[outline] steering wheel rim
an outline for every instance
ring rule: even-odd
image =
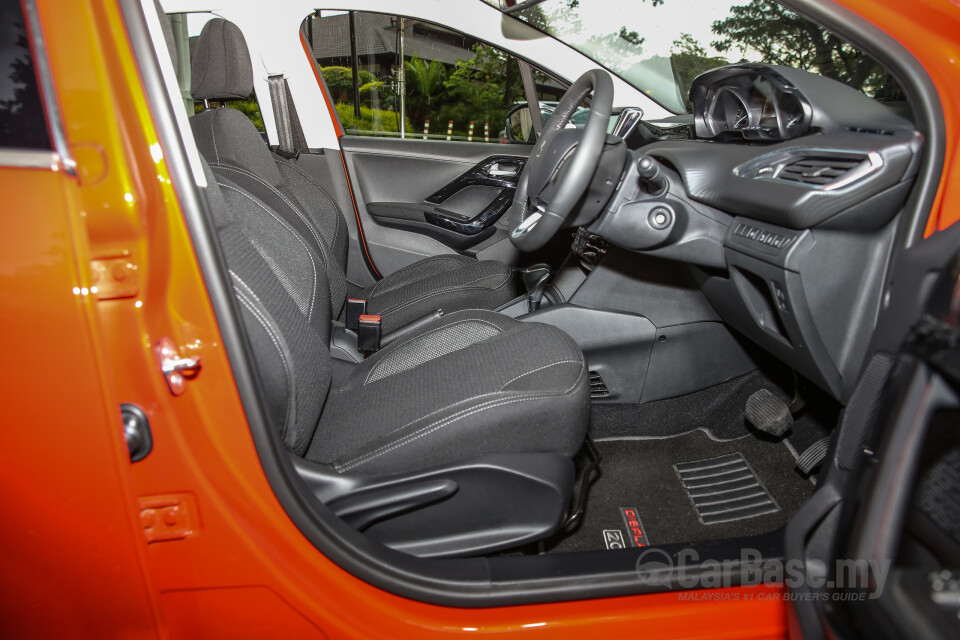
[[[580,76],[566,92],[546,124],[542,135],[533,148],[519,181],[510,210],[510,239],[519,250],[529,252],[541,248],[563,225],[572,213],[576,204],[587,188],[599,162],[607,134],[607,128],[612,111],[613,95],[613,83],[609,74],[601,69],[592,69]],[[555,172],[534,195],[530,193],[530,178],[545,152],[561,130],[565,129],[582,101],[592,90],[593,94],[587,121],[572,157],[560,163],[567,165],[564,181],[560,184],[548,204],[538,199],[555,181],[559,171]]]

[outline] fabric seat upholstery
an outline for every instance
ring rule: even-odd
[[[330,370],[329,336],[330,332],[329,293],[321,259],[283,217],[225,177],[210,173],[208,181],[219,186],[210,189],[215,219],[241,315],[249,335],[270,413],[286,444],[294,453],[331,466],[337,472],[376,476],[418,471],[491,453],[557,453],[572,456],[584,441],[589,411],[589,382],[582,353],[571,338],[551,325],[525,323],[487,310],[466,310],[446,315],[369,357],[339,386],[333,386]]]
[[[421,260],[393,273],[360,292],[357,297],[367,300],[367,312],[381,316],[384,331],[391,331],[441,308],[446,312],[466,309],[494,309],[516,297],[517,289],[515,277],[505,264],[494,261],[481,261],[458,254],[446,254]]]
[[[423,330],[366,359],[343,384],[331,393],[306,458],[330,464],[340,472],[357,471],[366,474],[386,474],[428,467],[463,458],[508,451],[516,453],[551,452],[573,456],[582,444],[585,432],[571,425],[587,425],[589,380],[581,351],[569,336],[549,325],[524,323],[490,311],[464,311],[448,315]]]
[[[215,171],[258,198],[283,217],[322,258],[327,272],[331,312],[334,318],[342,318],[347,295],[367,299],[367,312],[382,316],[382,331],[389,332],[440,309],[447,313],[464,309],[495,309],[516,298],[519,293],[518,282],[507,265],[493,261],[483,261],[453,253],[427,258],[387,276],[373,286],[363,289],[348,282],[345,276],[349,241],[346,222],[337,205],[314,179],[293,162],[270,151],[251,122],[241,112],[228,108],[204,110],[191,118],[191,125],[201,153]],[[191,92],[196,100],[228,100],[249,96],[253,88],[253,76],[244,36],[235,25],[220,18],[207,22],[200,34],[192,61]]]
[[[582,352],[569,337],[553,327],[517,321],[488,311],[461,311],[422,327],[357,366],[347,381],[334,386],[330,368],[331,284],[324,266],[326,259],[287,220],[255,196],[204,164],[207,200],[261,387],[267,413],[288,448],[295,454],[325,462],[341,474],[373,474],[375,482],[384,474],[429,471],[430,467],[471,459],[484,454],[557,453],[572,456],[584,439],[589,411],[589,382]],[[477,538],[477,525],[503,530],[503,518],[488,514],[468,492],[460,491],[470,513],[477,514],[472,523],[448,517],[458,535],[457,526]],[[539,492],[560,523],[563,501],[550,499],[564,490],[561,482],[554,491]],[[510,536],[486,540],[491,550],[518,541]],[[545,536],[551,532],[535,516],[535,535]],[[483,546],[447,550],[458,553],[483,551]],[[513,518],[516,510],[506,507],[507,519]],[[429,542],[430,531],[424,531],[422,540]]]

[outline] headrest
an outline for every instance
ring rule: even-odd
[[[201,31],[191,63],[191,96],[197,100],[214,100],[221,101],[248,98],[253,90],[253,72],[248,49],[243,34],[235,24],[224,19],[216,18],[207,22]]]
[[[178,57],[176,45],[173,36],[172,28],[168,19],[158,0],[154,0],[154,5],[158,15],[162,29],[163,35],[175,70],[178,66]]]

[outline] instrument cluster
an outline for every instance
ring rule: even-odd
[[[691,92],[694,109],[696,135],[701,138],[740,137],[750,140],[788,140],[804,135],[809,130],[812,113],[809,103],[795,87],[772,68],[765,65],[734,65],[713,70],[701,75],[694,81]]]

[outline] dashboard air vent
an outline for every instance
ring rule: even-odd
[[[808,156],[794,161],[784,166],[777,175],[778,179],[788,181],[817,186],[825,186],[838,181],[861,164],[864,159],[844,159],[836,157],[828,157]]]
[[[597,371],[592,370],[589,371],[590,379],[590,394],[591,398],[601,398],[609,396],[609,391],[605,383]]]
[[[643,123],[649,131],[654,135],[657,140],[665,141],[666,140],[680,140],[689,139],[693,137],[690,125],[658,126],[648,122]]]
[[[883,157],[877,151],[855,151],[809,148],[807,149],[793,149],[764,155],[736,168],[734,174],[741,177],[774,180],[826,191],[842,188],[864,178],[881,169],[884,164]]]

